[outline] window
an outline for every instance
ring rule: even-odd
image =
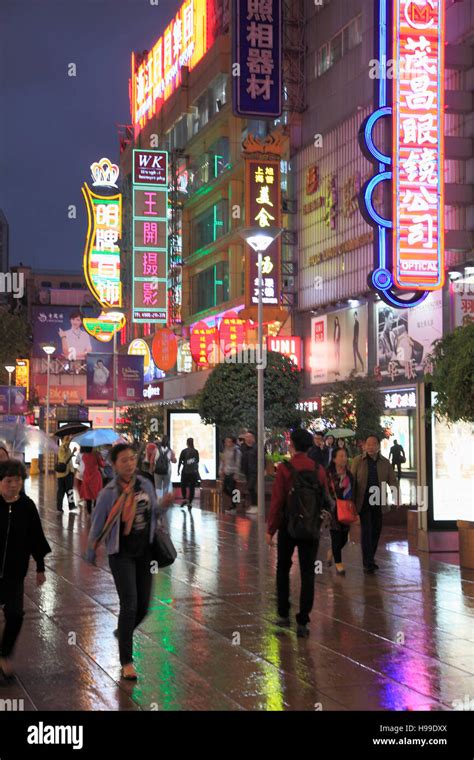
[[[226,199],[222,199],[201,214],[193,221],[192,232],[192,243],[195,251],[213,242],[228,232],[228,204]]]
[[[196,275],[192,278],[191,286],[192,292],[192,307],[193,313],[198,313],[214,307],[228,301],[229,297],[229,271],[228,262],[221,261]]]
[[[362,34],[361,15],[359,15],[332,37],[330,41],[319,48],[316,59],[316,76],[318,77],[325,73],[328,69],[336,63],[350,51],[362,42]]]

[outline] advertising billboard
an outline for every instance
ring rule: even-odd
[[[199,465],[199,472],[202,480],[215,480],[217,472],[217,457],[218,453],[217,442],[217,433],[215,425],[205,425],[197,412],[185,410],[168,411],[168,433],[170,437],[170,445],[179,461],[180,451],[186,448],[186,440],[190,437],[194,439],[194,444],[199,453],[200,460]],[[179,482],[177,464],[172,464],[172,482]]]
[[[87,356],[87,399],[99,401],[113,401],[113,355],[101,353],[89,353]]]
[[[355,307],[339,310],[311,320],[311,354],[310,361],[311,383],[322,383],[345,379],[354,371],[359,375],[367,375],[368,323],[368,317],[367,304]]]
[[[23,415],[27,413],[27,391],[25,387],[5,386],[0,386],[0,414]]]
[[[123,355],[117,356],[117,400],[126,403],[134,402],[143,400],[144,374],[144,356]]]
[[[46,358],[41,344],[48,344],[56,346],[54,357],[61,357],[73,361],[84,361],[88,353],[94,352],[103,353],[112,352],[112,343],[107,344],[97,340],[86,332],[83,326],[83,317],[94,316],[96,311],[92,306],[80,309],[76,306],[64,306],[46,307],[36,306],[32,308],[33,331],[33,356],[37,358]]]

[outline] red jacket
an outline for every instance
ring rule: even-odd
[[[291,486],[292,481],[291,472],[285,464],[281,463],[277,468],[275,481],[273,487],[270,511],[267,522],[267,532],[272,535],[281,527],[283,512]],[[327,490],[327,480],[326,473],[323,467],[315,462],[302,452],[296,452],[290,461],[296,470],[316,470],[319,481],[322,487]]]

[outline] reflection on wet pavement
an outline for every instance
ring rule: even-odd
[[[345,551],[346,578],[325,567],[316,577],[316,595],[309,640],[296,639],[295,626],[284,630],[275,625],[275,551],[262,544],[255,518],[215,514],[194,509],[191,516],[174,507],[168,514],[171,535],[179,553],[175,564],[157,575],[150,613],[135,636],[135,662],[140,677],[136,684],[120,681],[117,643],[112,633],[117,625],[118,602],[105,554],[100,553],[97,567],[90,567],[80,559],[86,544],[88,517],[80,512],[57,515],[54,502],[54,478],[29,481],[27,489],[38,503],[53,554],[46,558],[47,583],[37,590],[32,571],[26,582],[25,621],[17,653],[17,678],[12,684],[0,680],[0,699],[24,699],[24,710],[448,710],[474,696],[474,574],[415,551],[400,527],[385,529],[378,558],[380,570],[376,577],[362,574],[359,545],[351,543]],[[322,537],[319,558],[325,557],[329,539]],[[298,580],[296,571],[293,577],[293,600],[298,600]]]

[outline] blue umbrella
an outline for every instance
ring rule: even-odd
[[[103,445],[113,444],[123,440],[119,433],[111,429],[91,429],[74,437],[74,442],[79,444],[82,447],[95,447]]]

